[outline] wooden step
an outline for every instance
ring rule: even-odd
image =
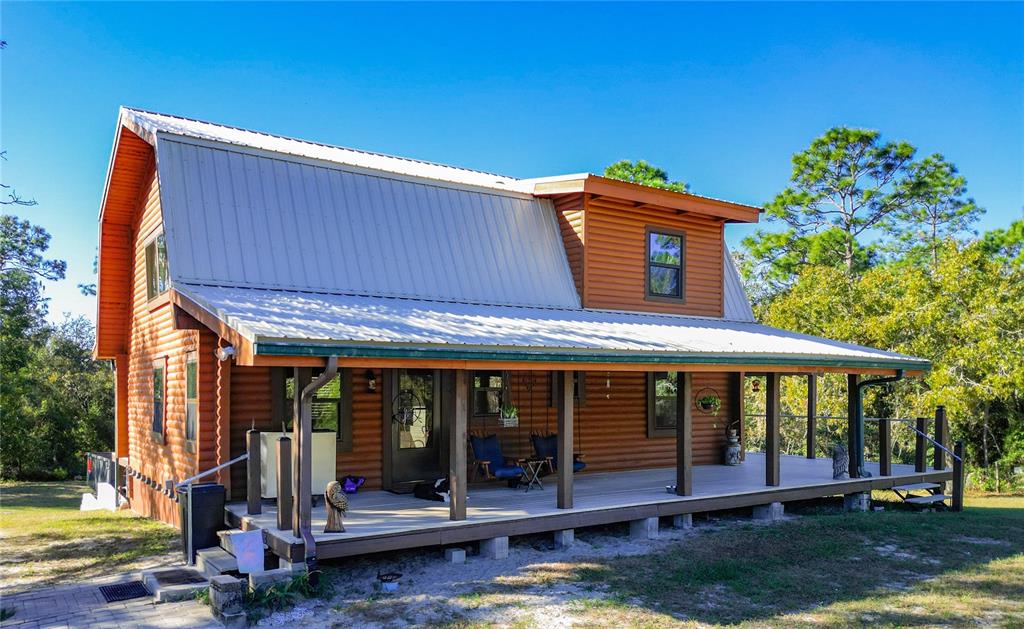
[[[950,499],[949,496],[942,494],[932,494],[934,495],[916,496],[905,498],[905,502],[909,504],[920,505],[925,505],[943,502]]]
[[[238,564],[236,558],[231,554],[222,548],[218,547],[210,547],[212,548],[201,549],[196,552],[196,570],[208,577],[216,576],[230,572],[236,572],[238,569]]]
[[[913,491],[937,489],[941,487],[941,484],[922,482],[920,483],[915,483],[896,486],[892,487],[892,491],[907,491],[905,492]]]

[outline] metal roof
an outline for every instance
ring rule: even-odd
[[[529,194],[533,192],[533,184],[520,179],[485,172],[412,159],[306,141],[181,117],[122,107],[120,117],[123,124],[155,146],[159,135],[178,136],[227,144],[356,167],[433,180]]]
[[[190,140],[175,136],[158,137],[157,156],[169,268],[173,282],[406,297],[441,300],[567,308],[578,308],[580,304],[553,208],[548,200],[507,192],[496,192],[350,169],[330,163],[303,160],[287,155],[248,151],[232,145]]]
[[[811,336],[789,332],[750,322],[697,317],[583,309],[552,309],[434,302],[421,300],[218,287],[180,284],[174,288],[255,344],[256,354],[422,357],[560,361],[755,364],[928,369],[930,361]]]
[[[723,245],[723,317],[728,319],[753,322],[755,319],[749,299],[745,292],[743,284],[728,248]]]

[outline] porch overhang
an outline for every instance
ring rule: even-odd
[[[776,371],[784,373],[845,373],[921,375],[932,367],[928,360],[781,330],[754,323],[713,318],[583,309],[527,308],[352,295],[320,294],[265,289],[180,285],[175,287],[174,303],[237,346],[239,364],[317,366],[333,355],[342,366],[399,366],[413,362],[425,368],[644,371],[675,369],[693,371]]]

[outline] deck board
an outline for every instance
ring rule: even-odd
[[[873,476],[869,481],[833,481],[831,459],[808,459],[797,456],[782,456],[780,487],[765,486],[764,455],[750,452],[741,466],[694,466],[693,496],[682,497],[667,493],[664,487],[675,481],[675,468],[667,468],[577,475],[574,484],[575,508],[567,510],[556,508],[555,476],[549,476],[543,490],[510,489],[503,484],[469,488],[466,521],[450,521],[448,505],[382,491],[362,492],[349,497],[350,509],[344,520],[346,533],[322,533],[327,516],[322,504],[312,511],[312,527],[318,548],[335,548],[329,555],[359,554],[381,549],[453,543],[494,534],[494,524],[501,524],[507,535],[596,523],[623,521],[642,517],[744,506],[772,501],[776,496],[792,499],[840,494],[855,490],[933,480],[948,472],[915,473],[913,465],[893,465],[892,476],[878,477],[878,464],[867,464]],[[302,543],[289,532],[276,530],[276,508],[265,506],[261,515],[245,516],[245,503],[232,503],[227,506],[235,520],[246,520],[246,526],[267,529],[273,547],[296,546]],[[385,543],[383,538],[407,537]]]

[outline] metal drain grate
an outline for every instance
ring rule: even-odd
[[[148,596],[149,592],[141,581],[133,581],[129,582],[99,587],[100,592],[107,603],[122,601]]]

